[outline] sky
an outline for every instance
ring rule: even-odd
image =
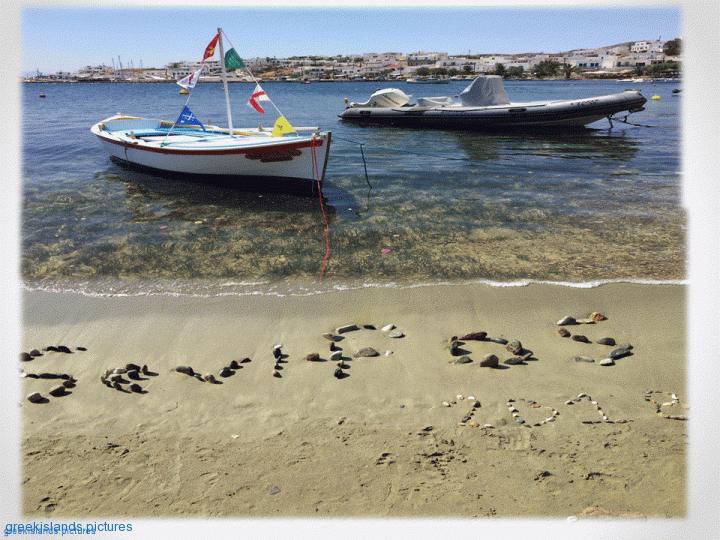
[[[22,41],[21,71],[26,74],[76,71],[84,66],[117,63],[119,56],[124,66],[161,68],[170,62],[201,59],[204,49],[220,26],[242,58],[309,56],[359,55],[370,52],[445,52],[458,55],[475,54],[539,52],[556,53],[579,48],[592,48],[632,41],[661,39],[666,40],[681,37],[681,9],[669,5],[622,7],[611,2],[609,7],[562,8],[529,6],[525,7],[383,8],[325,8],[308,6],[262,9],[244,7],[203,9],[160,7],[111,9],[86,7],[21,7],[19,22]]]

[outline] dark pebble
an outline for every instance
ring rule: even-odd
[[[82,351],[87,351],[87,348],[85,347],[79,346],[75,348],[77,349],[75,350]]]
[[[228,367],[224,367],[220,372],[220,376],[223,377],[228,377],[232,375],[233,373],[232,369]]]
[[[315,362],[320,360],[320,356],[319,353],[311,353],[306,356],[306,360]]]
[[[513,357],[509,358],[503,362],[504,364],[513,365],[518,365],[523,364],[525,359],[521,357]]]
[[[39,378],[44,379],[55,379],[59,378],[57,374],[53,373],[40,373],[38,376]]]
[[[370,330],[376,330],[376,327],[374,325],[370,324],[365,324],[367,325],[363,325],[363,328]]]
[[[129,371],[137,371],[139,372],[141,368],[137,365],[133,363],[129,363],[125,365],[125,369]]]
[[[147,365],[143,365],[141,369],[141,372],[144,374],[148,374],[149,370]]]
[[[571,339],[578,342],[587,343],[591,343],[591,342],[586,336],[582,335],[573,335]]]
[[[251,362],[251,359],[247,357],[240,361],[242,362],[239,363],[247,363]]]
[[[236,360],[232,360],[229,366],[230,369],[236,370],[240,368],[240,366]]]
[[[470,340],[483,341],[487,337],[487,333],[482,331],[479,332],[471,333],[469,333],[459,338],[462,340]]]
[[[130,379],[135,380],[140,380],[139,371],[137,370],[132,369],[134,370],[129,370],[127,373],[127,377]]]
[[[280,348],[274,348],[273,351],[273,355],[275,359],[279,359],[280,358],[282,353],[281,352]]]
[[[64,380],[62,384],[65,388],[72,388],[75,386],[75,382],[71,380]]]
[[[498,357],[493,354],[486,354],[479,363],[480,367],[495,367],[498,365],[499,361]]]
[[[30,355],[33,357],[43,356],[42,355],[42,354],[38,349],[34,349],[30,351]]]
[[[53,346],[49,346],[45,348],[45,351],[52,352],[59,352],[59,350],[57,347]]]
[[[58,385],[53,387],[47,392],[52,396],[57,397],[62,396],[65,394],[66,390],[65,386],[61,385]]]
[[[462,357],[450,361],[450,363],[455,365],[471,363],[472,361],[470,357],[468,356],[460,356]]]
[[[132,392],[140,392],[142,391],[142,387],[138,384],[136,383],[134,383],[130,385],[129,388]]]
[[[33,392],[27,396],[27,400],[33,403],[39,403],[44,401],[44,399],[41,394],[37,392]]]
[[[73,352],[66,346],[62,345],[57,347],[58,352],[67,353],[65,354],[70,354]]]
[[[334,372],[334,376],[339,379],[344,377],[344,373],[342,369],[340,368],[336,368]]]
[[[22,352],[21,354],[20,352],[20,361],[22,362],[29,361],[33,359],[32,355],[26,352]]]
[[[609,353],[609,357],[613,359],[617,359],[625,357],[631,355],[632,353],[629,348],[624,347],[620,347],[613,350]]]
[[[177,366],[175,370],[180,373],[183,373],[193,377],[194,373],[194,372],[192,368],[188,366]]]
[[[615,346],[616,344],[615,340],[614,339],[609,337],[605,337],[598,340],[597,341],[598,344],[610,346]]]
[[[460,351],[459,346],[459,342],[456,340],[450,343],[450,354],[454,356],[458,356],[462,354]]]
[[[563,328],[558,329],[558,333],[561,337],[565,338],[570,337],[571,334],[570,333],[567,329]]]

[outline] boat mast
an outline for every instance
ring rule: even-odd
[[[224,52],[222,34],[222,29],[218,28],[219,41],[220,57],[222,80],[224,89],[227,112],[229,131],[231,137],[233,137],[233,128],[230,104],[225,65],[224,60]]]

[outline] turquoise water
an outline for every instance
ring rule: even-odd
[[[396,86],[415,96],[457,95],[468,83],[455,81],[449,85],[415,85],[366,82],[296,84],[263,82],[263,88],[294,126],[317,126],[334,133],[323,196],[328,225],[329,253],[321,282],[326,286],[477,280],[507,283],[530,280],[587,283],[606,280],[679,280],[685,277],[685,214],[680,202],[680,96],[675,83],[643,84],[588,81],[512,81],[505,84],[512,101],[577,98],[614,93],[634,86],[648,98],[645,111],[629,117],[638,126],[600,121],[581,132],[566,135],[492,134],[356,126],[339,121],[344,99],[363,101],[379,87]],[[305,195],[245,191],[180,182],[124,170],[113,163],[88,128],[116,112],[174,121],[186,101],[175,84],[24,84],[23,93],[22,277],[28,288],[84,291],[92,294],[157,292],[213,294],[305,290],[317,287],[327,252],[324,219],[318,194]],[[226,125],[221,84],[199,83],[188,105],[200,120]],[[245,105],[254,87],[247,84],[232,84],[233,126],[273,125],[276,114],[260,115]]]

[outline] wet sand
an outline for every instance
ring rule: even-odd
[[[408,289],[358,289],[305,297],[87,297],[73,294],[24,293],[24,350],[67,345],[73,353],[49,352],[19,366],[27,373],[67,373],[78,379],[62,398],[47,395],[60,380],[22,377],[21,510],[26,518],[281,517],[565,518],[626,517],[635,520],[684,517],[687,513],[687,421],[660,417],[645,392],[670,416],[690,416],[686,391],[685,285],[606,284],[589,290],[535,283],[524,287],[490,287],[485,285],[428,286]],[[449,337],[485,330],[489,336],[519,341],[532,354],[523,366],[502,363],[513,355],[497,342],[461,341],[471,363],[451,365]],[[100,383],[101,373],[128,363],[148,366],[150,374],[125,382],[120,391]],[[333,376],[338,366],[330,360],[330,342],[322,335],[346,324],[357,324],[360,329],[340,334],[345,366],[343,379]],[[573,334],[586,336],[591,344],[560,337],[555,322],[567,315],[578,318],[600,311],[608,320],[566,327]],[[632,354],[603,367],[599,363],[614,348],[595,342],[604,336],[632,344]],[[213,373],[219,385],[174,371],[177,366],[191,366],[198,374]],[[486,353],[499,356],[499,368],[479,367]],[[369,358],[353,358],[356,351],[373,346],[381,355]],[[35,390],[48,399],[45,403],[31,404],[24,397]],[[392,338],[381,328],[392,323],[404,337]],[[227,378],[219,371],[234,360],[240,364]],[[271,349],[281,343],[283,356],[277,366]],[[319,352],[322,361],[306,361],[308,353]],[[128,391],[130,381],[143,387],[141,393]],[[595,359],[593,363],[573,361],[576,355]],[[590,397],[565,404],[585,392]]]

